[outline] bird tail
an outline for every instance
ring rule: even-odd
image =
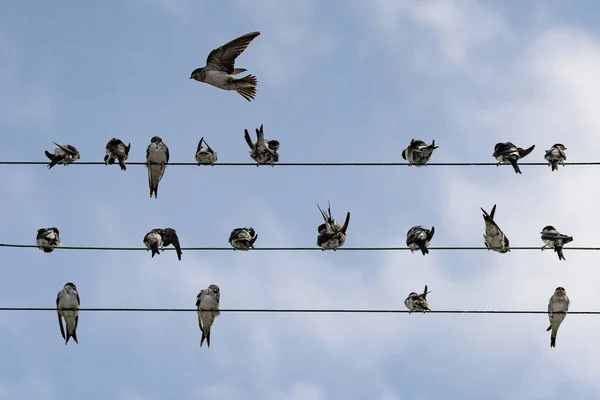
[[[552,170],[553,171],[558,170],[558,161],[553,161],[551,162]]]
[[[72,330],[74,331],[71,333],[67,332],[66,337],[65,344],[67,344],[71,336],[78,345],[78,340],[76,330]]]
[[[559,260],[566,260],[564,256],[562,247],[555,246],[555,251],[557,252]]]
[[[126,171],[126,167],[125,162],[123,159],[119,159],[119,164],[122,171]]]
[[[521,174],[523,174],[522,173],[518,165],[516,160],[514,159],[510,159],[510,162],[514,169],[516,173]]]
[[[205,339],[207,343],[207,347],[210,347],[210,329],[203,329],[202,332],[202,336],[200,344],[201,348]]]
[[[429,254],[429,251],[427,247],[424,243],[418,243],[418,245],[423,255]]]
[[[233,85],[237,86],[236,91],[244,98],[249,101],[254,100],[256,93],[257,78],[251,75],[247,75],[247,76],[233,81]]]
[[[553,329],[552,328],[551,339],[550,347],[555,347],[556,342],[557,330],[558,329]]]
[[[151,245],[152,257],[153,258],[155,254],[160,254],[160,253],[159,249],[157,245],[153,245],[152,247]]]
[[[63,157],[56,156],[51,154],[47,151],[46,150],[46,155],[51,161],[48,166],[49,170],[50,169],[61,161],[62,161]]]
[[[49,253],[53,251],[53,247],[44,247],[43,250],[45,253]]]

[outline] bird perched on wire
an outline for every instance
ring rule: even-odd
[[[209,165],[207,164],[213,165],[218,159],[217,154],[208,144],[204,139],[204,137],[202,137],[199,142],[197,147],[197,151],[195,155],[196,160],[198,165],[204,164],[205,165]],[[205,143],[206,147],[203,146]]]
[[[552,171],[558,170],[558,165],[560,164],[564,165],[567,158],[565,150],[567,148],[563,145],[558,143],[552,146],[549,150],[545,150],[545,155],[544,159],[548,161],[548,165],[552,167]]]
[[[260,129],[256,129],[257,142],[253,144],[247,129],[244,130],[244,135],[246,142],[250,148],[250,155],[253,160],[257,162],[257,167],[261,164],[271,164],[272,167],[275,162],[279,162],[279,156],[278,152],[280,144],[277,140],[268,140],[264,138],[263,126],[261,123]]]
[[[331,249],[336,250],[343,245],[346,239],[346,233],[350,218],[350,212],[347,212],[346,218],[343,226],[332,217],[329,200],[328,202],[328,210],[327,214],[317,205],[320,212],[324,220],[324,223],[318,226],[317,245],[323,249]]]
[[[435,146],[435,140],[433,140],[431,145],[428,145],[424,142],[420,140],[412,139],[409,145],[402,153],[402,158],[408,161],[409,166],[412,165],[419,167],[425,166],[429,161],[431,157],[432,152],[440,146]]]
[[[181,249],[177,233],[174,229],[170,228],[160,229],[162,228],[156,228],[146,234],[143,241],[147,248],[147,249],[152,251],[152,259],[155,254],[160,254],[160,251],[164,250],[164,246],[165,247],[172,244],[176,251],[179,261],[181,261],[182,252]]]
[[[572,241],[573,241],[573,237],[561,234],[552,226],[547,226],[542,229],[541,235],[541,239],[546,244],[542,247],[542,251],[547,248],[553,248],[555,252],[557,252],[559,260],[566,260],[563,254],[563,245]]]
[[[204,341],[206,339],[207,346],[210,347],[210,338],[211,328],[216,317],[220,315],[219,308],[220,294],[220,290],[218,286],[214,284],[210,284],[207,289],[201,290],[197,297],[196,304],[198,312],[198,319],[199,325],[202,335],[200,343],[201,348]]]
[[[427,285],[425,285],[424,291],[421,295],[414,292],[411,292],[405,300],[404,303],[408,310],[410,315],[413,312],[421,312],[425,313],[427,311],[431,311],[428,306],[428,303],[426,299],[426,295],[431,292],[427,291]]]
[[[485,231],[483,235],[485,244],[487,248],[501,253],[505,253],[510,251],[509,246],[509,240],[503,232],[495,222],[494,217],[496,209],[496,205],[494,205],[489,215],[482,207],[483,216],[485,224]]]
[[[68,165],[74,162],[80,158],[80,154],[77,149],[73,146],[69,144],[64,145],[60,145],[55,142],[52,142],[57,146],[54,151],[54,154],[53,154],[45,150],[45,154],[51,162],[47,165],[49,169],[58,164]]]
[[[521,159],[531,153],[535,147],[535,145],[533,145],[527,149],[523,149],[514,145],[513,143],[509,142],[502,143],[497,143],[493,152],[493,156],[499,161],[497,165],[510,163],[515,171],[515,173],[522,173],[517,163],[517,160]]]
[[[565,318],[570,304],[570,301],[563,287],[557,287],[548,304],[548,313],[550,324],[546,331],[551,331],[551,340],[550,347],[555,347],[557,332],[561,324]]]
[[[36,239],[36,244],[40,249],[46,253],[53,252],[54,248],[60,246],[62,242],[61,241],[59,235],[59,230],[55,226],[50,228],[42,228],[38,229]]]
[[[229,238],[229,242],[234,250],[242,250],[246,251],[254,247],[254,243],[257,241],[258,235],[252,227],[245,227],[243,228],[237,228],[232,231]]]
[[[106,145],[106,154],[104,158],[105,165],[113,165],[117,161],[122,171],[125,171],[126,169],[125,161],[127,160],[131,145],[130,143],[126,146],[121,140],[116,138],[112,138]]]
[[[433,226],[430,230],[426,229],[419,225],[408,229],[406,243],[412,253],[416,250],[421,250],[422,254],[425,255],[429,253],[428,247],[431,240],[434,235],[435,229]]]
[[[250,101],[256,96],[257,77],[249,74],[239,79],[235,76],[247,70],[243,68],[234,68],[235,60],[248,46],[253,39],[260,35],[260,32],[251,32],[235,39],[211,51],[207,58],[205,67],[195,69],[191,74],[190,79],[209,84],[220,89],[227,90],[234,90],[247,100]]]
[[[71,337],[78,344],[77,332],[79,311],[80,307],[80,298],[75,284],[69,282],[64,285],[63,289],[58,292],[56,303],[57,307],[58,321],[61,333],[66,345]],[[66,327],[66,335],[65,330],[61,317],[64,319]]]
[[[163,176],[169,160],[169,149],[159,136],[154,136],[151,141],[147,149],[146,161],[146,165],[148,169],[148,178],[151,198],[154,193],[154,197],[157,198],[158,187],[159,183]]]

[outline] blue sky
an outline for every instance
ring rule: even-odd
[[[203,135],[224,162],[250,162],[242,131],[263,125],[267,138],[281,141],[280,161],[401,161],[401,151],[414,137],[439,144],[432,161],[491,161],[494,144],[504,140],[535,149],[526,161],[543,161],[543,151],[558,141],[567,145],[568,161],[596,161],[599,145],[600,42],[594,1],[578,1],[576,7],[559,1],[475,1],[467,0],[322,2],[262,0],[209,3],[180,0],[135,0],[118,2],[64,2],[57,6],[38,1],[0,2],[0,160],[43,160],[53,141],[77,146],[83,161],[102,161],[105,143],[113,136],[131,144],[130,161],[143,161],[151,136],[160,135],[169,147],[172,162],[193,162],[197,142]],[[521,399],[598,398],[598,322],[596,317],[572,315],[561,325],[556,348],[550,350],[547,315],[428,315],[222,314],[213,325],[210,349],[199,347],[200,334],[194,313],[81,313],[78,334],[81,344],[64,344],[53,312],[0,312],[0,399],[64,399],[66,395],[88,399],[150,400],[170,398],[199,399],[365,399],[388,400],[456,398]],[[566,167],[552,173],[547,167],[523,167],[519,176],[511,168],[427,167],[318,168],[278,167],[167,167],[157,200],[149,198],[145,167],[70,166],[48,169],[39,166],[0,166],[1,242],[34,243],[37,228],[58,225],[64,245],[140,247],[144,234],[155,227],[175,227],[183,247],[224,246],[233,227],[253,226],[259,234],[257,247],[314,246],[320,218],[316,205],[330,201],[335,218],[352,211],[346,246],[403,246],[408,228],[420,224],[437,229],[431,246],[483,246],[481,210],[497,205],[496,219],[514,246],[542,246],[538,233],[547,224],[575,237],[574,246],[596,246],[598,185],[595,167]],[[220,285],[222,308],[402,308],[405,295],[429,285],[431,309],[544,309],[556,286],[566,287],[574,311],[600,310],[596,253],[564,251],[567,261],[561,263],[553,252],[432,252],[426,257],[408,252],[185,252],[180,263],[172,251],[153,258],[147,252],[85,252],[3,248],[0,306],[53,307],[58,290],[69,280],[77,284],[83,307],[193,307],[198,291],[212,283]],[[255,102],[187,79],[192,70],[203,65],[210,50],[242,34],[259,29],[261,33],[235,63],[258,77],[258,91]]]

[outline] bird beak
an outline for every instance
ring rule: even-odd
[[[191,75],[189,79],[192,79],[192,77]]]

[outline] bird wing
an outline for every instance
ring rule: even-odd
[[[248,46],[252,40],[260,34],[260,32],[252,32],[241,36],[211,51],[207,58],[206,64],[212,68],[218,70],[223,71],[229,74],[233,74],[235,60]]]
[[[57,309],[58,321],[61,332],[63,339],[65,339],[65,332],[63,324],[60,313],[58,310],[58,308],[62,291],[59,291],[57,297],[56,301]]]

